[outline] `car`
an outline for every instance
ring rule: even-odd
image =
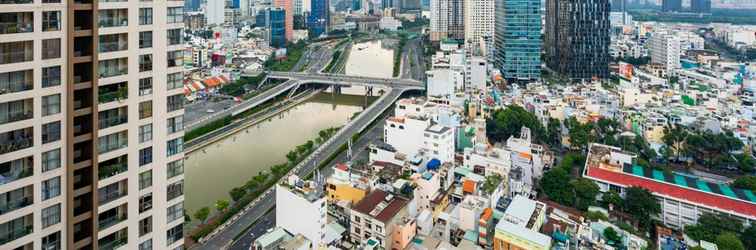
[[[207,109],[206,112],[209,113],[213,113],[216,111],[212,109]]]

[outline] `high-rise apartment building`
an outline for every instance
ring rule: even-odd
[[[274,7],[283,9],[285,12],[285,37],[287,42],[293,40],[293,26],[294,18],[293,20],[294,11],[293,0],[273,0]]]
[[[494,0],[464,0],[464,31],[465,47],[473,53],[481,55],[487,55],[491,50],[493,45],[494,27],[495,22],[494,13]]]
[[[662,0],[662,11],[665,12],[681,12],[682,10],[682,0]]]
[[[463,0],[431,0],[430,5],[430,41],[439,41],[447,38],[460,40],[464,39],[464,4]]]
[[[651,58],[651,62],[663,65],[668,75],[674,73],[675,70],[680,68],[680,53],[681,55],[680,41],[677,35],[660,32],[652,35],[649,41],[649,51]]]
[[[552,71],[573,79],[608,78],[609,74],[608,66],[610,58],[609,48],[610,42],[609,0],[548,0],[546,8],[546,27],[544,43],[546,55],[546,64]]]
[[[697,13],[710,13],[711,11],[711,0],[691,0],[691,11]]]
[[[318,37],[323,34],[327,33],[329,27],[330,21],[330,0],[311,0],[311,11],[307,19],[307,25],[309,32],[309,37]]]
[[[183,244],[183,64],[183,1],[165,1],[12,0],[0,2],[0,21],[0,31],[0,249],[181,249]]]
[[[497,0],[496,5],[501,7],[496,8],[496,24],[495,51],[494,62],[496,67],[500,69],[504,77],[510,81],[519,80],[535,80],[540,79],[541,71],[541,49],[543,42],[541,37],[542,25],[542,21],[541,0]]]
[[[225,1],[217,0],[213,1],[211,0],[206,2],[205,9],[205,17],[208,25],[220,25],[224,23],[226,19],[225,14]]]

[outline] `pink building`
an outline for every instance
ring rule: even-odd
[[[293,0],[274,0],[274,7],[281,8],[285,10],[285,37],[287,42],[288,42],[292,41],[293,37]]]

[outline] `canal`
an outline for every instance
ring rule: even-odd
[[[246,129],[186,155],[185,162],[185,199],[184,208],[190,216],[198,209],[206,206],[212,208],[215,201],[222,199],[230,201],[229,191],[235,187],[241,186],[252,177],[274,165],[286,162],[285,154],[297,146],[317,137],[320,130],[342,126],[356,113],[362,111],[365,106],[378,97],[367,98],[359,96],[365,92],[363,87],[342,88],[341,94],[322,93],[270,119],[251,126]],[[346,74],[383,77],[391,77],[393,64],[393,50],[382,48],[380,41],[356,44],[350,55],[346,67]],[[374,89],[374,95],[378,94],[380,90]],[[359,45],[364,49],[355,49]]]

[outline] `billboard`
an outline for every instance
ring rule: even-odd
[[[625,62],[619,62],[619,76],[624,78],[630,80],[633,78],[633,65]]]

